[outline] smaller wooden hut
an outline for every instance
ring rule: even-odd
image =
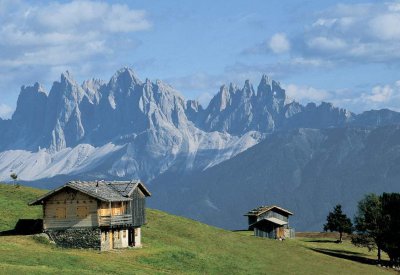
[[[289,216],[293,215],[293,213],[280,207],[274,205],[272,206],[261,206],[257,208],[251,210],[244,215],[248,217],[249,230],[253,230],[255,236],[276,239],[295,238],[295,233],[294,228],[289,228]]]

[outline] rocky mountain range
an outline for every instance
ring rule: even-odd
[[[308,179],[300,180],[296,176],[286,179],[291,174],[302,175],[307,166],[304,162],[314,161],[314,156],[324,155],[325,149],[322,140],[329,139],[334,140],[335,128],[344,132],[339,136],[348,142],[343,145],[349,153],[345,154],[338,148],[331,148],[331,155],[360,163],[365,156],[356,151],[367,146],[364,142],[371,131],[379,129],[391,129],[400,122],[400,114],[390,110],[373,110],[358,115],[324,102],[319,105],[311,102],[305,106],[289,98],[278,82],[270,79],[264,75],[256,88],[247,80],[241,88],[233,84],[223,85],[205,109],[195,100],[186,100],[175,90],[163,81],[140,80],[131,68],[122,68],[107,82],[94,79],[78,84],[69,72],[63,73],[59,81],[54,82],[48,93],[39,83],[22,87],[15,112],[10,120],[0,120],[0,180],[8,180],[11,172],[16,172],[21,180],[38,185],[48,183],[47,187],[57,185],[68,179],[124,179],[139,178],[148,183],[155,192],[153,203],[157,207],[201,219],[206,222],[230,228],[240,226],[235,222],[217,222],[233,219],[230,211],[225,206],[236,200],[242,183],[230,179],[233,170],[240,171],[235,162],[247,167],[237,179],[252,179],[252,183],[247,183],[251,191],[245,200],[239,200],[243,207],[251,208],[262,202],[257,189],[265,189],[272,184],[278,191],[263,200],[285,203],[295,211],[302,208],[296,200],[283,200],[284,194],[299,189],[316,190],[310,178],[327,176],[334,171],[339,174],[343,170],[339,163],[322,168],[323,174],[308,172]],[[210,199],[210,193],[217,185],[216,194],[226,189],[233,194],[226,197]],[[187,212],[188,205],[183,201],[191,199],[195,202],[192,206],[207,202],[203,208]],[[167,199],[184,190],[189,190],[184,197],[169,204]],[[322,188],[328,190],[336,181],[321,181]],[[287,159],[287,163],[281,162],[282,170],[275,167],[277,158]],[[372,142],[371,148],[381,146],[382,141],[376,138]],[[292,155],[284,152],[288,148],[305,153]],[[235,210],[236,219],[241,219],[242,208]],[[297,138],[286,139],[294,133],[304,133]],[[397,150],[397,143],[393,143],[386,150]],[[312,195],[304,192],[305,200],[309,200]],[[256,153],[248,148],[264,148]],[[216,186],[203,185],[203,179]],[[255,161],[258,157],[264,160],[262,165]],[[312,223],[318,225],[320,216]],[[378,177],[377,186],[383,186]],[[316,199],[316,206],[323,202]],[[312,141],[303,144],[303,139]],[[386,155],[382,155],[383,160],[388,160]],[[362,186],[358,181],[353,186]],[[288,164],[298,162],[297,166]],[[249,152],[254,153],[253,160]],[[303,151],[310,146],[310,151]],[[265,161],[262,156],[269,157]]]
[[[243,214],[258,205],[274,204],[284,206],[294,212],[290,224],[299,230],[310,230],[321,231],[326,220],[327,213],[338,203],[342,204],[349,217],[353,217],[359,200],[367,193],[400,192],[400,124],[380,127],[364,129],[348,127],[321,129],[308,129],[304,128],[268,134],[263,141],[240,154],[211,168],[180,177],[168,172],[157,178],[152,185],[156,187],[157,199],[152,201],[152,206],[157,208],[229,229],[245,229],[247,221]],[[161,184],[165,182],[171,183],[168,185]]]

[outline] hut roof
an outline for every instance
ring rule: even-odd
[[[137,180],[132,181],[71,181],[51,191],[44,195],[29,203],[29,205],[37,205],[42,204],[45,199],[54,194],[66,188],[70,188],[79,191],[97,199],[108,202],[123,201],[128,201],[132,200],[131,195],[136,188],[138,188],[143,192],[145,196],[151,196],[151,194],[144,185],[144,184]]]
[[[293,213],[287,210],[282,208],[275,205],[271,205],[273,206],[261,206],[257,208],[255,208],[251,210],[243,216],[258,216],[266,212],[271,210],[276,209],[288,214],[289,215],[293,215]]]
[[[272,217],[268,218],[265,218],[253,223],[249,225],[249,229],[251,230],[255,227],[262,224],[271,223],[281,226],[288,224],[288,223],[279,219]]]

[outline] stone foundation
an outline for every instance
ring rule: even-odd
[[[100,229],[96,228],[74,229],[56,230],[47,230],[46,232],[55,243],[59,246],[67,248],[86,248],[99,249],[100,251],[101,245],[101,236]]]

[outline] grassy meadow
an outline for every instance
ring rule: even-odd
[[[294,240],[278,241],[253,237],[249,231],[233,232],[217,228],[188,219],[172,215],[156,210],[148,209],[148,224],[142,228],[143,249],[130,249],[101,252],[95,250],[65,249],[37,241],[33,236],[0,236],[0,274],[167,274],[353,274],[397,274],[392,270],[374,266],[375,252],[370,253],[368,250],[355,247],[346,240],[341,244],[334,243],[334,239],[324,236],[301,237]],[[12,229],[18,218],[39,218],[41,214],[41,207],[30,207],[25,204],[45,191],[20,186],[20,189],[10,185],[0,184],[0,231]]]

